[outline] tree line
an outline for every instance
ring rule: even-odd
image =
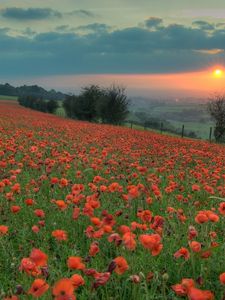
[[[0,95],[12,96],[21,97],[26,97],[31,95],[37,97],[35,98],[40,98],[52,100],[64,100],[66,96],[64,93],[55,91],[56,90],[52,89],[48,91],[41,87],[37,85],[30,85],[32,86],[25,85],[17,87],[15,87],[9,84],[10,83],[6,83],[4,84],[0,84]]]
[[[97,85],[90,85],[92,86],[83,87],[79,95],[71,95],[67,96],[63,102],[63,106],[66,113],[68,117],[80,120],[83,120],[91,122],[98,122],[117,125],[122,123],[126,118],[129,112],[128,108],[129,106],[129,102],[124,88],[120,86],[113,85],[107,88],[102,88]]]
[[[107,88],[102,88],[97,85],[91,85],[82,88],[79,95],[66,95],[65,100],[61,103],[64,109],[67,117],[79,120],[87,121],[92,122],[98,122],[117,125],[122,123],[126,118],[129,112],[128,108],[129,106],[129,101],[126,94],[124,87],[113,85]],[[26,107],[43,112],[55,113],[59,106],[57,101],[52,99],[50,100],[45,100],[41,97],[37,97],[34,95],[30,95],[28,96],[22,96],[18,98],[19,104]]]
[[[18,98],[18,100],[19,104],[25,107],[29,108],[43,112],[51,113],[55,113],[56,110],[59,106],[57,101],[53,99],[49,100],[45,100],[32,95],[30,96],[23,96]]]

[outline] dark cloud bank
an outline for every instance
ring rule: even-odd
[[[0,31],[0,41],[1,45],[0,50],[0,76],[13,76],[69,74],[128,73],[162,73],[191,71],[206,67],[211,63],[224,62],[225,36],[225,28],[202,21],[196,21],[189,28],[178,24],[173,24],[166,26],[163,25],[163,20],[156,18],[150,18],[144,22],[142,27],[132,27],[114,31],[107,25],[98,23],[88,24],[84,28],[92,31],[82,35],[77,32],[67,31],[68,26],[61,26],[61,30],[33,35],[29,34],[22,36],[10,36],[10,31],[4,29]],[[212,51],[215,49],[221,49],[218,51]],[[51,15],[55,12],[49,12]]]
[[[80,17],[94,18],[95,14],[92,12],[84,9],[76,10],[69,12],[62,13],[56,10],[54,10],[50,8],[26,8],[11,7],[0,10],[0,14],[3,18],[10,19],[16,21],[29,21],[33,20],[33,21],[46,19],[55,18],[61,18],[64,16],[74,16],[82,18]]]
[[[8,8],[1,10],[1,16],[5,18],[12,19],[19,21],[34,20],[39,20],[46,19],[54,17],[62,17],[62,14],[59,12],[50,8],[32,8],[22,9],[24,8],[10,7],[12,8]]]

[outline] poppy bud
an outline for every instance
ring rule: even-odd
[[[148,273],[146,278],[147,282],[149,282],[153,279],[154,275],[154,273],[152,272],[150,272]]]
[[[170,278],[169,277],[168,273],[164,273],[162,276],[163,280],[166,281]]]
[[[15,291],[16,295],[20,295],[25,293],[25,292],[22,286],[21,285],[17,285],[16,288],[16,293]]]
[[[107,272],[111,273],[115,270],[116,266],[116,262],[114,261],[112,261],[109,265],[107,271]]]
[[[137,275],[131,275],[130,278],[131,281],[136,284],[140,283],[140,277]]]

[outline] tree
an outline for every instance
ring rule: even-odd
[[[47,112],[47,103],[44,99],[40,98],[36,98],[36,101],[35,101],[33,106],[32,107],[33,109],[43,112]]]
[[[81,108],[81,103],[79,96],[73,95],[68,95],[64,101],[63,102],[63,107],[65,110],[66,114],[69,118],[78,119],[83,119],[80,116],[83,114],[80,112]]]
[[[75,100],[75,98],[74,100],[75,96],[69,95],[68,94],[63,102],[63,107],[66,113],[66,114],[69,118],[73,118],[74,117],[73,114],[73,103]]]
[[[52,99],[48,101],[47,104],[47,112],[52,113],[54,113],[59,106],[57,101]]]
[[[91,122],[100,120],[104,123],[119,124],[125,120],[129,111],[128,112],[128,108],[129,102],[125,93],[125,88],[118,86],[114,85],[106,89],[101,88],[97,85],[92,85],[83,87],[79,96],[71,95],[73,96],[67,96],[63,103],[64,108],[68,117]]]
[[[102,91],[99,86],[95,85],[93,85],[89,86],[83,87],[79,96],[74,95],[70,96],[67,96],[63,103],[63,106],[66,112],[67,116],[71,118],[75,118],[81,120],[85,120],[90,122],[99,120],[98,119],[97,104],[102,96]]]
[[[225,95],[216,94],[216,95],[209,99],[209,101],[207,105],[207,109],[213,120],[215,121],[215,125],[214,134],[216,141],[221,142],[225,141]]]
[[[112,85],[112,86],[104,90],[102,94],[103,95],[100,100],[98,104],[98,109],[97,107],[98,114],[102,120],[103,123],[116,124],[121,124],[126,118],[129,112],[128,110],[129,102],[129,101],[125,93],[125,88],[120,86]]]
[[[18,99],[19,104],[26,107],[30,108],[37,109],[37,101],[36,97],[32,96],[20,96]]]
[[[32,95],[30,96],[23,96],[19,97],[18,101],[20,105],[36,110],[43,112],[47,112],[47,102],[41,98],[38,98]]]
[[[79,100],[77,104],[79,104],[78,117],[82,120],[86,120],[91,122],[93,121],[97,121],[98,117],[98,109],[97,111],[98,104],[103,96],[103,92],[101,88],[97,85],[89,85],[91,86],[83,87],[80,95],[79,96]]]
[[[8,83],[4,83],[6,84],[0,84],[0,94],[3,95],[13,96],[17,96],[15,89],[15,88]]]

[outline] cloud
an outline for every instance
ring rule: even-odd
[[[215,64],[220,62],[225,59],[225,29],[216,29],[209,32],[200,28],[176,24],[172,24],[161,27],[156,27],[153,31],[148,28],[132,27],[116,30],[108,30],[107,25],[103,24],[94,23],[86,25],[84,29],[90,28],[86,33],[70,32],[67,26],[61,26],[61,31],[48,32],[24,36],[12,36],[6,31],[0,31],[1,48],[0,49],[0,76],[39,75],[82,74],[117,73],[161,73],[180,72],[198,70],[201,68],[209,67],[211,63]]]
[[[207,54],[214,55],[219,54],[224,52],[224,49],[209,49],[211,50],[207,49],[203,49],[199,50],[192,50],[198,52],[198,53]]]
[[[196,20],[198,21],[194,21],[192,24],[197,27],[203,30],[214,30],[215,28],[216,27],[212,24],[208,22],[200,20]]]
[[[68,25],[62,25],[55,28],[56,30],[57,31],[62,33],[75,32],[81,34],[93,33],[97,33],[102,34],[100,33],[108,32],[112,27],[108,25],[101,23],[92,23],[84,25],[83,25],[76,27],[71,27]]]
[[[36,33],[37,35],[36,31],[33,30],[29,27],[26,28],[26,29],[22,31],[23,34],[29,36],[34,36]]]
[[[146,20],[145,21],[145,26],[148,28],[155,28],[161,25],[162,25],[163,21],[163,19],[155,17],[151,17]]]
[[[69,15],[73,15],[81,17],[87,17],[92,18],[96,16],[94,13],[88,10],[81,9],[79,10],[74,10],[71,12],[66,13]]]
[[[215,26],[218,28],[225,28],[225,23],[223,22],[219,22],[218,24],[217,22]]]
[[[59,25],[61,26],[57,26],[56,29],[55,27],[56,31],[63,32],[71,31],[71,27],[70,29],[69,25]]]
[[[1,9],[0,14],[5,18],[13,19],[19,21],[38,20],[46,19],[54,17],[56,17],[60,18],[62,15],[61,13],[57,11],[50,8],[25,8],[11,7],[9,8]]]
[[[110,30],[111,28],[111,26],[105,24],[99,23],[90,23],[92,24],[83,25],[75,28],[75,30],[80,31],[84,31],[100,33],[106,32]]]
[[[10,30],[10,28],[6,27],[2,27],[4,28],[0,28],[0,34],[3,33],[1,34],[5,34],[9,32]]]

